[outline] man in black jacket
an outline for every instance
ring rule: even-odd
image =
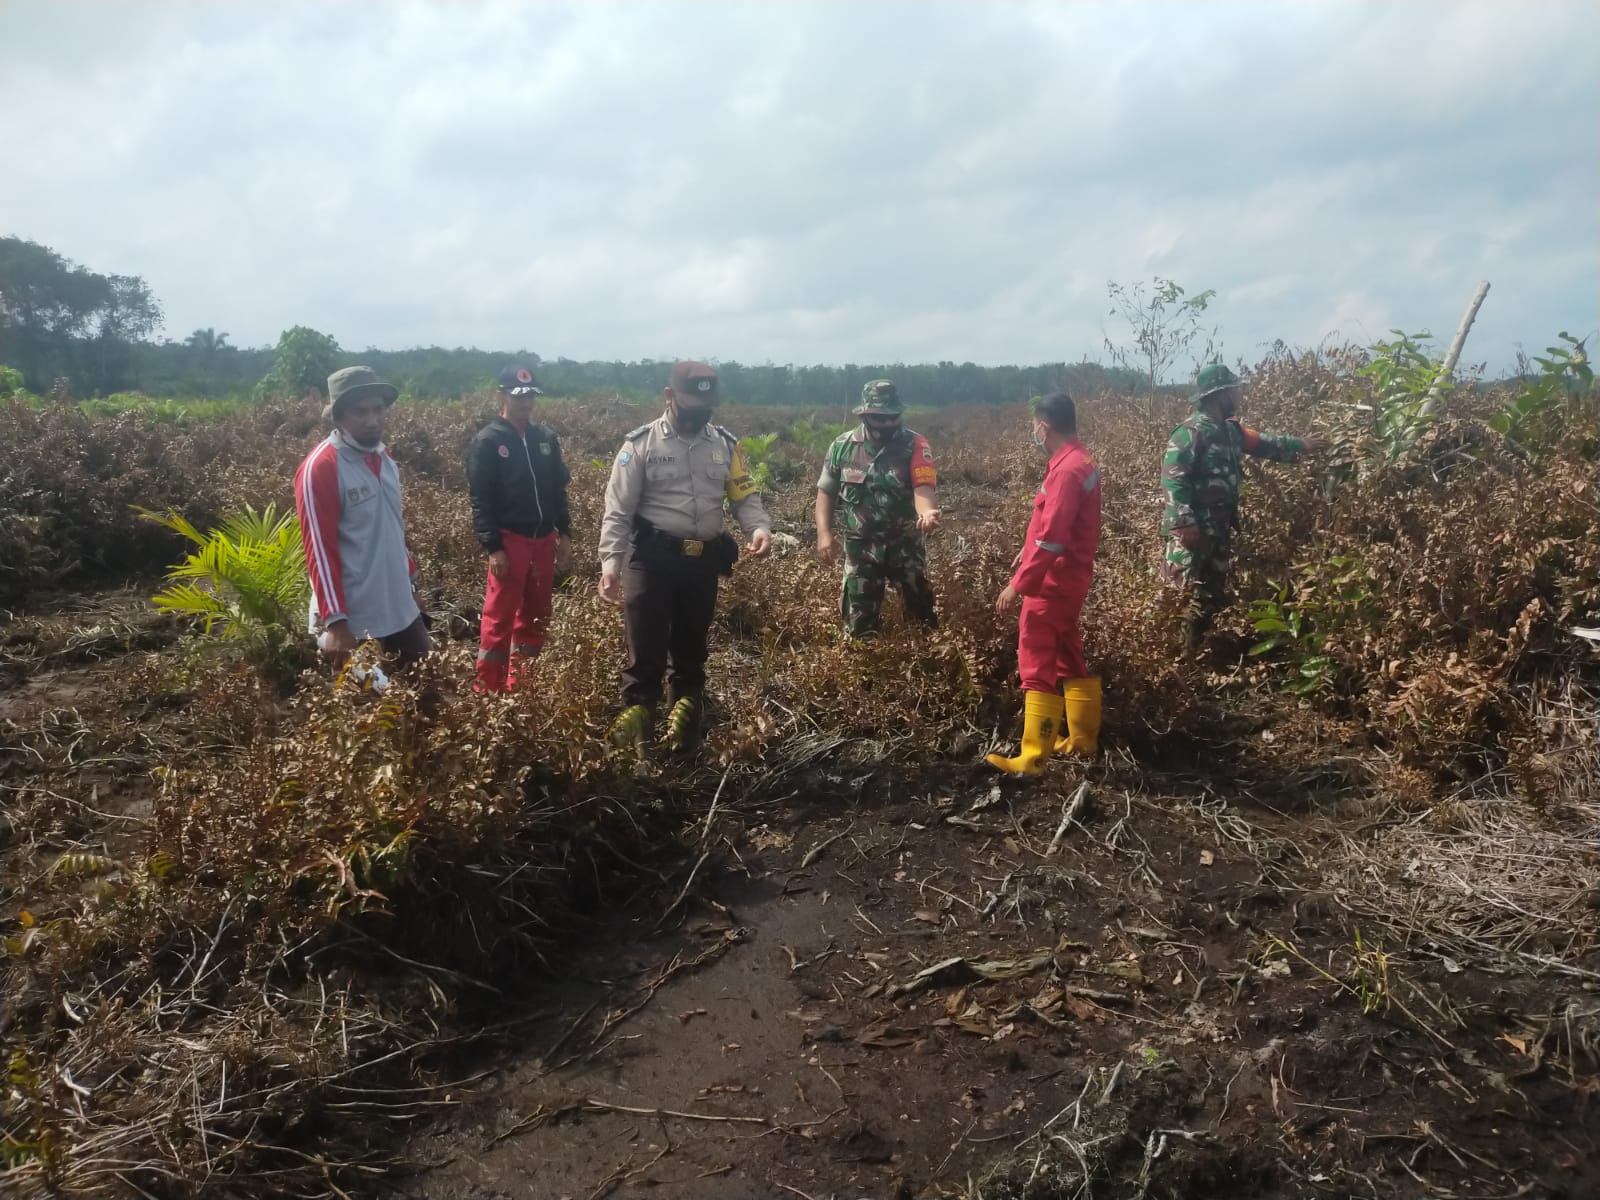
[[[474,533],[488,555],[488,573],[477,662],[478,687],[487,691],[505,691],[517,683],[514,660],[534,657],[541,652],[550,616],[554,576],[571,564],[570,517],[567,494],[569,478],[555,433],[532,418],[534,398],[542,394],[527,366],[506,367],[497,378],[502,412],[475,436],[466,454]]]

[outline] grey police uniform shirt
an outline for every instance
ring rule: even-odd
[[[605,507],[599,542],[599,557],[604,570],[619,573],[627,560],[634,517],[639,515],[662,533],[686,539],[710,540],[724,532],[724,500],[730,501],[733,514],[748,538],[758,530],[771,530],[760,492],[754,489],[737,501],[730,498],[730,484],[734,476],[737,439],[723,427],[709,423],[700,433],[689,438],[677,432],[666,415],[628,434],[613,463],[605,495]]]

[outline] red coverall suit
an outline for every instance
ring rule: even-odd
[[[1055,693],[1063,681],[1088,676],[1083,654],[1080,615],[1090,586],[1101,523],[1101,473],[1079,441],[1072,440],[1054,452],[1036,497],[1020,564],[1011,581],[1011,588],[1023,598],[1019,623],[1018,658],[1023,691]]]

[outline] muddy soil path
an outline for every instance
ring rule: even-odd
[[[449,1115],[411,1138],[407,1157],[431,1165],[396,1186],[414,1200],[647,1195],[665,1198],[1010,1196],[1199,1197],[1591,1196],[1600,1194],[1600,1120],[1563,1060],[1549,1019],[1572,984],[1484,974],[1425,952],[1395,950],[1353,959],[1352,928],[1336,897],[1322,889],[1309,829],[1195,793],[1133,797],[1102,771],[1050,854],[1076,775],[1001,793],[966,771],[943,787],[903,790],[820,802],[729,806],[670,885],[615,912],[552,981],[522,998],[534,1020],[480,1082],[451,1091]]]

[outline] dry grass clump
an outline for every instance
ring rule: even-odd
[[[269,479],[291,500],[282,472],[290,470],[312,419],[284,409],[268,408],[219,421],[180,421],[139,413],[92,418],[75,406],[52,404],[36,409],[18,397],[0,403],[0,444],[8,448],[0,473],[0,599],[10,601],[52,586],[78,586],[149,573],[154,565],[171,560],[181,543],[173,534],[139,519],[134,506],[177,510],[203,528],[248,500],[260,506],[262,481]]]
[[[1403,820],[1343,836],[1336,868],[1345,885],[1344,903],[1354,911],[1397,927],[1431,951],[1448,954],[1455,963],[1483,962],[1600,982],[1600,943],[1596,940],[1600,870],[1600,690],[1570,675],[1536,682],[1524,696],[1528,741],[1517,743],[1509,765],[1461,787]]]
[[[666,806],[624,779],[615,790],[585,778],[606,768],[579,709],[538,703],[533,689],[508,699],[473,695],[468,662],[453,655],[380,696],[352,685],[302,689],[287,720],[236,727],[237,747],[164,769],[148,829],[116,852],[63,854],[28,888],[34,907],[8,929],[4,952],[11,1073],[3,1120],[11,1182],[23,1196],[58,1190],[113,1195],[131,1188],[199,1195],[240,1175],[276,1194],[320,1194],[330,1175],[317,1156],[318,1138],[341,1171],[363,1155],[348,1119],[388,1120],[434,1100],[414,1074],[457,1008],[504,1000],[502,989],[558,942],[573,914],[597,904],[622,855],[636,864],[659,834]],[[232,721],[261,710],[261,686],[248,676],[224,675]]]

